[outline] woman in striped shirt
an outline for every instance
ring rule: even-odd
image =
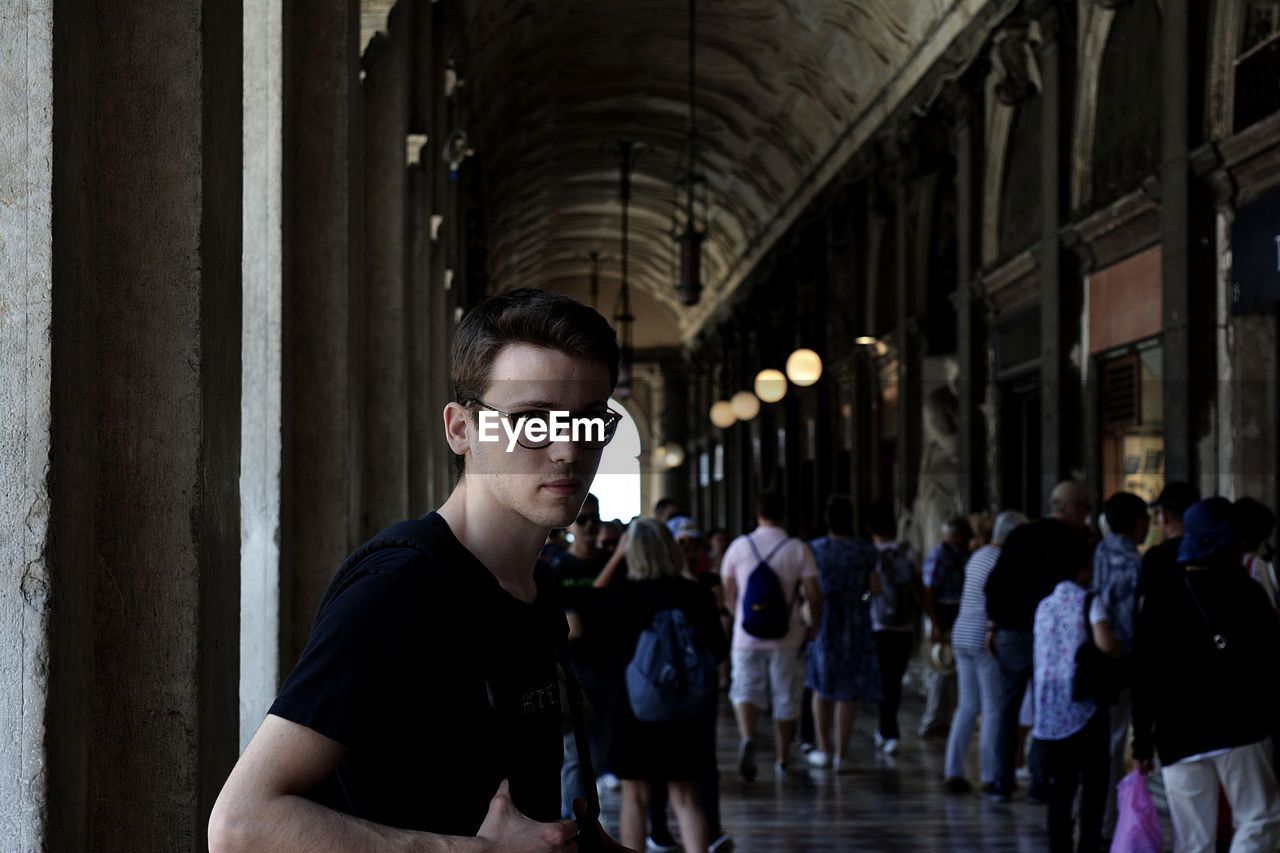
[[[951,644],[956,659],[958,706],[951,722],[945,761],[945,784],[948,792],[963,793],[972,789],[965,777],[965,758],[979,712],[982,718],[980,742],[980,781],[985,792],[997,779],[996,746],[999,726],[1000,678],[999,666],[986,647],[988,624],[984,589],[988,576],[996,562],[1002,545],[1012,531],[1028,519],[1017,511],[1004,511],[998,516],[994,524],[991,543],[978,548],[966,563],[959,612],[951,632]]]

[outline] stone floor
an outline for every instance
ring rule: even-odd
[[[948,795],[941,788],[945,741],[907,735],[897,756],[886,757],[873,748],[874,708],[869,706],[859,714],[851,746],[853,770],[840,776],[803,766],[797,750],[794,769],[784,778],[774,778],[772,736],[761,738],[760,772],[755,782],[746,784],[736,773],[737,736],[730,710],[722,709],[718,745],[722,798],[722,821],[740,853],[790,853],[794,851],[954,851],[958,853],[1038,853],[1047,849],[1044,806],[1016,799],[1010,804],[992,804],[982,794]],[[900,717],[904,732],[915,732],[921,705],[910,698]],[[619,804],[617,793],[602,792],[602,808],[609,826],[616,827]],[[970,781],[977,783],[976,739],[970,750]],[[760,733],[765,734],[768,720],[762,720]]]

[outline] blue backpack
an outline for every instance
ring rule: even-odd
[[[647,722],[666,722],[695,719],[707,712],[714,700],[718,684],[717,665],[713,655],[697,646],[692,627],[682,610],[671,608],[657,611],[650,625],[640,635],[635,652],[625,671],[627,693],[635,718]]]
[[[778,576],[768,562],[790,539],[785,539],[774,548],[766,558],[762,558],[756,544],[748,534],[747,539],[758,561],[757,565],[748,578],[743,595],[741,628],[749,634],[760,639],[779,639],[785,637],[790,630],[791,620],[791,609]]]

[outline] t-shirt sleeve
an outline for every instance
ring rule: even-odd
[[[307,645],[269,712],[306,727],[349,747],[357,746],[376,724],[377,714],[394,704],[404,675],[397,669],[411,644],[410,634],[429,619],[421,611],[422,592],[418,581],[403,570],[360,576],[324,606],[315,621]]]
[[[802,541],[798,540],[801,551],[801,570],[799,576],[801,580],[818,578],[818,574],[816,560],[814,553],[810,547]]]
[[[1101,595],[1095,595],[1090,603],[1089,616],[1089,621],[1091,625],[1110,620],[1106,605],[1102,600]]]
[[[740,562],[743,545],[740,537],[729,544],[721,561],[720,573],[722,580],[741,580],[738,576],[738,562]]]

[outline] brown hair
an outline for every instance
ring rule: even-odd
[[[606,319],[595,310],[563,294],[537,289],[523,288],[496,295],[474,307],[465,315],[454,333],[451,355],[451,379],[454,401],[463,404],[472,399],[482,398],[489,385],[493,362],[502,348],[512,344],[527,344],[557,351],[603,364],[609,371],[611,393],[618,383],[619,348],[615,332]],[[465,457],[456,456],[457,473],[462,474]]]

